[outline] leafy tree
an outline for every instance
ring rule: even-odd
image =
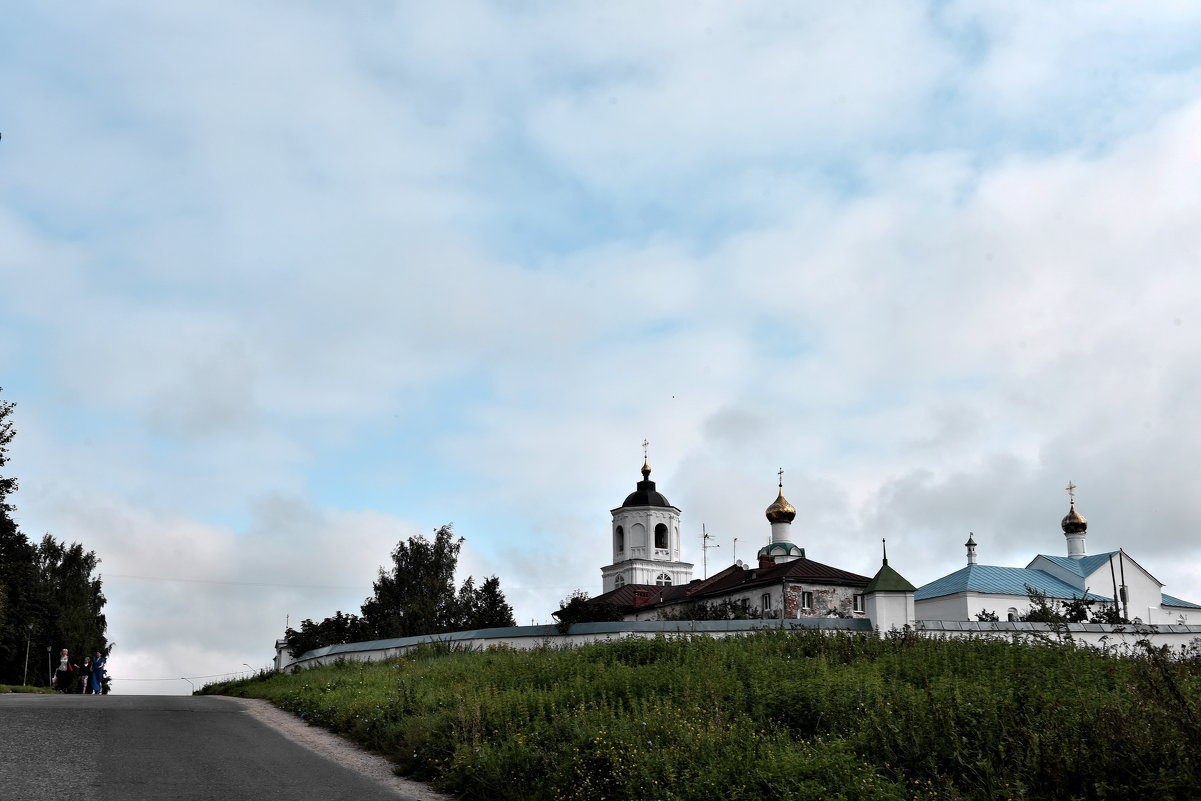
[[[983,622],[999,622],[999,615],[994,611],[987,610],[983,610],[976,614],[976,620]]]
[[[499,586],[499,580],[495,575],[487,578],[481,586],[476,588],[473,576],[465,579],[458,592],[455,612],[457,620],[455,628],[464,630],[516,626],[513,616],[512,608],[507,602]]]
[[[38,549],[39,566],[49,614],[50,641],[62,643],[81,658],[94,652],[107,650],[106,632],[107,624],[103,609],[106,602],[100,578],[93,575],[100,561],[94,552],[84,550],[80,543],[62,544],[47,533]]]
[[[9,445],[15,435],[15,430],[12,422],[9,418],[15,406],[14,402],[0,400],[0,467],[4,466],[8,460],[7,453]],[[17,490],[17,482],[15,478],[0,476],[0,514],[7,518],[9,512],[14,511],[14,507],[7,503],[7,496]]]
[[[373,585],[374,593],[361,606],[362,617],[340,613],[317,624],[310,620],[302,621],[299,631],[289,628],[284,635],[290,650],[296,656],[317,648],[333,644],[515,625],[512,608],[507,602],[496,576],[489,576],[478,588],[473,577],[467,577],[456,592],[454,577],[463,538],[455,536],[449,523],[435,531],[432,540],[420,535],[399,542],[393,552],[391,570],[381,569]]]
[[[586,591],[577,589],[566,598],[560,601],[558,611],[551,613],[557,620],[557,626],[560,632],[565,634],[573,623],[588,622],[609,622],[622,620],[624,616],[623,610],[616,605],[592,600]]]
[[[20,683],[26,676],[40,684],[47,678],[41,668],[41,654],[46,646],[69,648],[74,655],[81,657],[96,650],[107,651],[106,622],[103,612],[105,602],[99,576],[94,575],[99,562],[94,552],[86,551],[78,542],[66,547],[47,534],[37,547],[20,531],[12,517],[15,508],[8,497],[17,490],[17,480],[11,477],[0,477],[0,683]],[[0,468],[8,463],[8,447],[16,433],[10,418],[15,405],[11,402],[0,401]]]
[[[1090,622],[1118,625],[1130,624],[1130,621],[1122,615],[1117,605],[1113,603],[1102,603],[1098,609],[1091,615]]]
[[[358,642],[370,638],[370,633],[362,618],[353,614],[345,614],[339,610],[333,616],[316,623],[309,619],[303,620],[298,631],[289,627],[285,633],[285,640],[291,653],[297,656],[308,651],[330,645]]]
[[[1059,602],[1050,598],[1044,593],[1029,585],[1026,585],[1027,594],[1031,604],[1028,610],[1018,618],[1021,622],[1063,623],[1067,621]]]
[[[374,584],[374,595],[365,600],[361,610],[363,617],[377,639],[411,636],[449,631],[458,619],[458,599],[454,587],[454,574],[463,538],[455,538],[450,525],[444,525],[435,532],[432,541],[421,535],[400,541],[392,553],[392,568],[389,572],[381,568]]]
[[[0,610],[0,683],[20,684],[26,673],[26,661],[31,641],[40,651],[30,657],[33,665],[40,665],[40,652],[46,645],[56,643],[48,626],[47,593],[39,574],[37,550],[17,528],[5,509],[0,509],[0,585],[4,593],[4,602]],[[44,677],[43,670],[34,670],[34,677]]]
[[[19,683],[24,676],[28,645],[33,638],[40,644],[46,640],[43,623],[46,617],[44,589],[40,583],[36,550],[19,530],[10,513],[16,510],[7,497],[18,489],[16,478],[0,476],[0,682]],[[0,400],[0,468],[8,463],[8,447],[16,433],[10,419],[15,403]]]
[[[1027,584],[1027,595],[1031,602],[1029,610],[1018,618],[1022,621],[1053,623],[1070,623],[1086,621],[1100,623],[1123,624],[1128,622],[1112,604],[1103,604],[1095,611],[1096,600],[1080,597],[1064,600],[1052,599]]]
[[[762,619],[762,610],[750,608],[749,603],[744,600],[737,601],[727,600],[711,602],[699,601],[685,603],[663,610],[659,616],[662,620],[681,621],[722,620],[739,620]]]
[[[494,575],[485,579],[480,588],[476,591],[472,608],[472,616],[467,622],[469,628],[482,629],[482,628],[509,627],[516,625],[512,607],[507,601],[500,587],[500,579]]]

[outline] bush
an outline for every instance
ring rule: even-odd
[[[404,773],[473,799],[866,799],[1081,799],[1194,797],[1201,776],[1201,660],[1192,651],[1174,655],[1148,646],[1142,658],[1121,658],[1078,646],[902,637],[879,639],[851,634],[771,630],[731,639],[630,639],[569,650],[453,652],[430,650],[383,663],[347,663],[205,689],[261,697],[389,756]]]

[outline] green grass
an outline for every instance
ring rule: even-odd
[[[1077,647],[978,640],[883,639],[813,632],[769,632],[723,640],[626,640],[569,650],[454,652],[430,648],[382,663],[350,663],[206,687],[203,692],[260,697],[390,757],[402,773],[473,799],[1031,799],[1192,798],[1201,784],[1201,662],[1150,651],[1143,659],[1120,658]]]
[[[7,693],[43,693],[47,694],[56,692],[57,691],[47,687],[42,687],[15,685],[8,685],[0,684],[0,694]]]

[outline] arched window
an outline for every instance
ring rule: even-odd
[[[623,552],[625,544],[625,536],[623,526],[617,525],[615,533],[615,547],[617,552]]]
[[[656,579],[656,586],[672,586],[672,581],[671,577],[668,573],[660,573]]]
[[[615,583],[614,581],[615,589],[620,588],[624,586],[625,582],[624,575],[618,574],[615,578]]]
[[[1016,622],[1018,619],[1018,612],[1016,608],[1009,608],[1007,615],[1007,620],[1010,622]]]
[[[668,549],[668,530],[666,524],[660,523],[655,526],[655,549]]]

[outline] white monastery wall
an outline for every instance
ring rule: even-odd
[[[375,661],[398,657],[422,645],[439,644],[458,650],[484,650],[495,647],[522,649],[569,648],[596,642],[636,638],[713,636],[717,637],[738,636],[758,630],[777,629],[791,630],[806,629],[864,634],[878,633],[867,619],[809,618],[798,620],[713,621],[582,623],[573,625],[567,634],[560,634],[554,625],[490,629],[331,646],[311,651],[294,660],[281,639],[276,644],[276,669],[304,668],[344,661]],[[1165,646],[1177,652],[1184,648],[1201,649],[1201,625],[1119,626],[1085,623],[1063,624],[917,620],[913,629],[918,635],[950,638],[983,637],[1055,642],[1071,641],[1123,653],[1138,653],[1144,640],[1156,647]]]

